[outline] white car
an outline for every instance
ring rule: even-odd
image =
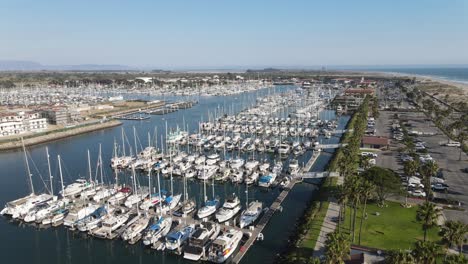
[[[451,147],[459,147],[461,146],[460,142],[449,142],[445,144],[446,146]]]
[[[409,194],[416,197],[426,197],[426,193],[424,191],[420,190],[415,190],[411,191],[408,191]]]
[[[361,156],[365,157],[366,156],[374,158],[377,158],[378,155],[374,153],[370,152],[363,152],[362,151]]]
[[[414,182],[409,182],[408,187],[417,188],[424,188],[424,185],[420,183]]]

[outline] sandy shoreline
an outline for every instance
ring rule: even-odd
[[[364,73],[372,75],[373,74],[380,76],[391,77],[401,77],[416,78],[416,80],[421,81],[430,81],[452,86],[462,89],[465,93],[466,94],[468,94],[468,83],[454,81],[436,77],[432,76],[425,76],[421,75],[404,73],[390,72],[376,72],[373,71],[369,72],[362,72]]]
[[[64,131],[52,133],[45,135],[40,135],[35,137],[24,139],[24,145],[29,146],[36,145],[46,143],[51,141],[60,140],[65,138],[74,136],[95,131],[103,129],[110,128],[121,125],[121,122],[116,120],[112,120],[107,122],[82,127],[74,128]],[[21,148],[22,146],[20,138],[16,138],[18,139],[13,141],[2,143],[0,143],[0,151],[5,151],[17,149]]]

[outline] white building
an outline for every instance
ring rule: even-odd
[[[17,112],[8,112],[0,114],[0,136],[8,136],[20,134],[28,132],[39,132],[47,129],[47,118],[42,118],[38,112],[31,112],[19,111]]]

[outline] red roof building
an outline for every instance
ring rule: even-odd
[[[390,142],[390,141],[387,137],[369,136],[364,136],[363,138],[362,136],[361,147],[365,148],[384,149],[388,149]]]

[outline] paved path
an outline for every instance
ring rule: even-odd
[[[318,257],[323,256],[325,252],[325,244],[328,234],[334,232],[337,226],[336,220],[339,218],[340,205],[333,200],[330,201],[329,206],[320,231],[316,244],[314,248],[314,252],[313,256]],[[337,184],[339,185],[343,184],[343,177],[338,177],[338,181]]]

